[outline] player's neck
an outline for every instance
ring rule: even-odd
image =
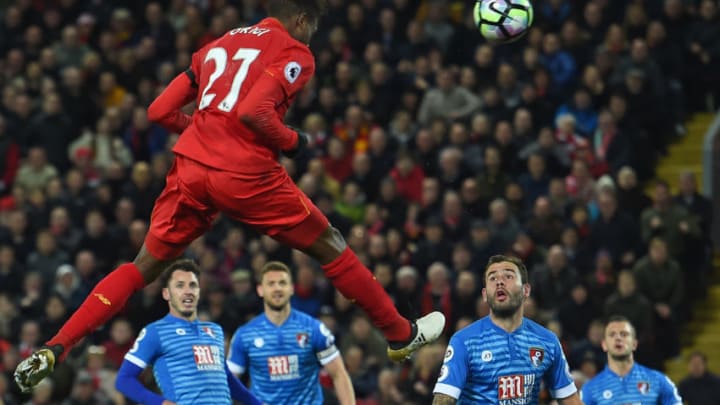
[[[619,376],[624,376],[628,374],[632,368],[634,364],[634,360],[631,355],[628,359],[624,360],[616,360],[608,357],[608,365],[609,369]]]
[[[520,327],[522,323],[523,319],[523,311],[518,311],[510,317],[499,317],[492,313],[491,310],[490,317],[491,321],[496,325],[505,331],[511,333]]]
[[[275,325],[278,326],[282,325],[288,318],[290,314],[291,309],[290,305],[286,305],[286,306],[279,310],[269,308],[266,304],[265,309],[265,314],[269,321]]]

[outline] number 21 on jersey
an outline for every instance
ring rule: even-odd
[[[233,78],[230,89],[225,98],[220,101],[217,106],[219,110],[227,112],[231,111],[237,102],[242,85],[247,76],[250,66],[256,59],[261,50],[249,48],[239,48],[232,58],[233,61],[242,61]],[[210,76],[207,84],[203,90],[201,98],[198,106],[198,110],[202,110],[210,105],[215,98],[217,94],[210,92],[213,85],[218,78],[226,72],[228,55],[226,50],[221,47],[216,47],[209,50],[204,59],[204,64],[212,60],[215,64],[215,68]]]

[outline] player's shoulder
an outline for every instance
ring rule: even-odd
[[[317,326],[320,322],[315,318],[308,314],[298,310],[292,307],[290,315],[290,319],[294,322],[300,324],[304,326]]]
[[[556,341],[557,339],[556,335],[551,331],[538,323],[528,318],[523,318],[523,327],[526,332],[533,334],[545,340],[552,341]]]
[[[244,324],[239,326],[236,333],[246,331],[253,330],[259,328],[264,324],[265,318],[264,314],[259,314],[261,315],[256,316]]]
[[[663,372],[643,365],[636,363],[634,365],[635,371],[634,369],[634,374],[641,378],[652,379],[663,382],[669,379]]]
[[[592,392],[603,387],[607,387],[608,381],[613,379],[614,376],[606,367],[597,374],[586,382],[583,386],[583,390],[587,392]]]
[[[486,341],[486,338],[495,334],[498,333],[498,329],[492,322],[488,316],[475,321],[463,328],[457,331],[452,335],[451,340],[456,343],[462,343],[467,345],[470,341],[474,342],[473,344]]]

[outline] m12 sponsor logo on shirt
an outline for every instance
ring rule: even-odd
[[[219,347],[212,345],[193,345],[193,353],[196,366],[198,370],[208,371],[213,370],[223,370],[223,363],[220,354]]]
[[[535,377],[533,374],[518,374],[514,375],[509,375],[498,377],[498,399],[500,405],[521,405],[533,403],[531,396],[533,392]]]
[[[271,381],[279,381],[295,379],[300,377],[299,370],[299,360],[297,355],[283,355],[279,356],[271,356],[267,358],[268,370],[269,376]]]

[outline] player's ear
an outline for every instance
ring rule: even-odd
[[[608,352],[608,348],[603,334],[603,340],[601,342],[601,346],[604,352]]]
[[[638,341],[637,338],[633,337],[633,348],[632,346],[633,352],[637,349],[638,345]]]
[[[258,283],[256,287],[256,291],[259,297],[263,297],[262,289],[261,288],[261,283]]]
[[[483,302],[487,302],[487,293],[486,288],[482,288],[482,294]]]
[[[162,290],[162,296],[164,300],[168,301],[170,300],[170,296],[169,291],[167,287],[163,287]]]
[[[525,283],[523,286],[523,294],[524,298],[528,298],[530,296],[531,290],[531,286],[529,283]]]

